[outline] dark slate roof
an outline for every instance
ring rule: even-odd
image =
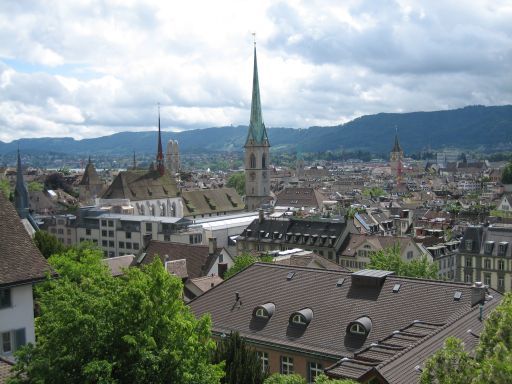
[[[460,251],[464,253],[479,253],[482,244],[483,232],[483,226],[470,226],[466,228],[460,244]],[[466,247],[466,240],[472,240],[472,249],[468,250]]]
[[[0,287],[5,286],[36,282],[44,279],[48,273],[52,271],[49,265],[33,242],[29,235],[22,224],[19,217],[11,203],[0,192],[0,240]]]
[[[218,248],[215,255],[209,255],[209,247],[206,245],[194,245],[179,243],[151,240],[147,248],[145,257],[142,259],[141,264],[150,264],[158,255],[163,264],[168,261],[186,260],[186,265],[188,276],[191,279],[204,276],[215,260],[216,256],[220,253],[222,249]]]
[[[232,188],[222,188],[218,189],[205,189],[198,190],[182,191],[182,197],[184,204],[184,216],[200,215],[220,212],[222,213],[236,211],[241,211],[245,209],[245,205],[236,190]]]
[[[294,207],[299,208],[303,207],[316,208],[318,209],[321,205],[323,200],[321,193],[313,188],[301,187],[290,187],[282,190],[277,196],[276,206]]]
[[[148,171],[124,171],[120,172],[102,196],[103,199],[128,199],[132,201],[160,199],[177,197],[178,191],[174,178],[166,172],[161,176],[158,171],[154,170]]]
[[[359,279],[352,285],[352,274],[344,272],[309,268],[290,267],[270,264],[256,263],[191,302],[190,307],[197,316],[207,313],[211,315],[214,333],[219,334],[236,330],[254,344],[281,346],[299,352],[326,358],[338,359],[343,357],[354,358],[355,354],[387,339],[394,338],[392,344],[403,345],[418,339],[413,336],[405,334],[399,337],[393,333],[398,330],[416,329],[419,323],[428,324],[422,332],[432,334],[440,327],[450,324],[471,311],[471,286],[468,284],[426,280],[392,276],[379,277],[380,284],[371,285],[367,283],[371,278]],[[373,328],[366,339],[346,334],[346,329],[349,324],[363,316],[370,317]],[[291,313],[307,307],[313,310],[313,318],[308,327],[299,331],[288,323]],[[253,309],[257,306],[269,302],[275,303],[275,313],[266,323],[262,323],[252,317]],[[462,293],[460,300],[453,300],[456,290]],[[392,292],[396,283],[401,285],[397,293]],[[235,301],[235,292],[239,294],[240,302]],[[502,297],[493,292],[497,301]],[[289,272],[296,272],[291,279]]]

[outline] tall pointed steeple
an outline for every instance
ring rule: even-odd
[[[251,111],[249,130],[246,142],[246,145],[256,144],[255,145],[268,143],[268,138],[262,115],[258,73],[256,48],[256,44],[254,41],[254,58],[253,81]]]
[[[15,191],[14,192],[15,206],[18,213],[21,218],[27,218],[29,213],[29,203],[28,190],[25,182],[23,176],[23,172],[21,162],[21,158],[19,149],[18,147],[17,160],[17,171]]]
[[[398,134],[397,128],[396,127],[394,146],[392,150],[392,152],[401,152],[402,150],[399,143]]]
[[[161,176],[164,175],[165,170],[163,153],[161,136],[160,115],[160,105],[158,105],[158,145],[156,161],[156,168]]]

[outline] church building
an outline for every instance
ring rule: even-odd
[[[246,206],[249,211],[257,209],[263,204],[268,202],[270,198],[270,173],[268,167],[270,159],[269,154],[270,145],[262,116],[257,65],[256,46],[254,48],[254,61],[253,82],[251,112],[249,128],[245,146],[245,174]]]

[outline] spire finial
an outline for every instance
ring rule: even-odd
[[[252,32],[253,38],[254,47],[256,47],[256,32]]]

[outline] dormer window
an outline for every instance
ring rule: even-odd
[[[301,310],[293,313],[292,313],[289,319],[289,323],[292,325],[301,326],[305,327],[309,324],[313,317],[313,311],[309,308],[305,308]]]
[[[264,320],[268,320],[274,314],[275,310],[275,304],[273,303],[265,303],[265,304],[257,306],[253,311],[253,316],[256,318]]]
[[[465,249],[469,251],[471,251],[472,250],[473,242],[472,240],[466,240],[465,243]]]
[[[486,241],[485,244],[485,253],[487,254],[491,254],[493,249],[494,243],[494,241]]]
[[[366,316],[363,316],[352,322],[348,324],[346,332],[357,336],[367,336],[370,332],[372,328],[372,322],[370,318]]]

